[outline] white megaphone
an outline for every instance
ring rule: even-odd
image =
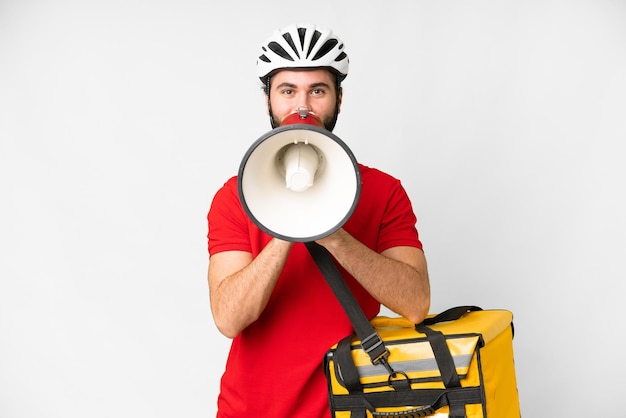
[[[239,198],[248,216],[263,231],[275,237],[292,242],[309,242],[328,236],[341,228],[354,211],[359,199],[361,187],[361,177],[357,161],[347,145],[325,128],[319,118],[304,108],[288,116],[279,127],[268,132],[256,141],[246,153],[239,168],[238,179]]]

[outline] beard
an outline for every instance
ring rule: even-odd
[[[323,124],[325,129],[329,131],[333,130],[337,120],[338,115],[335,109],[332,114],[322,119],[321,120]],[[272,112],[270,115],[271,123],[273,128],[279,127],[281,125],[281,121],[278,120]]]

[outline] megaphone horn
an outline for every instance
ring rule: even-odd
[[[240,165],[238,176],[238,188],[240,201],[249,218],[263,231],[275,237],[292,242],[308,242],[323,238],[335,232],[349,219],[357,205],[361,188],[360,171],[356,159],[345,143],[325,128],[319,118],[306,110],[300,109],[283,120],[281,125],[260,137],[247,151]]]

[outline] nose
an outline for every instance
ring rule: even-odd
[[[311,107],[310,98],[310,96],[304,92],[303,93],[298,95],[298,99],[296,103],[297,105],[295,109],[293,110],[297,111],[301,108],[305,108],[309,110],[311,112],[313,111]]]

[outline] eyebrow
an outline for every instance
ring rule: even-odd
[[[297,88],[298,87],[294,84],[286,82],[284,82],[274,87],[277,89],[285,87],[293,88]]]
[[[330,89],[331,86],[327,83],[323,82],[316,82],[318,83],[313,83],[308,86],[308,88],[313,88],[324,87]],[[292,83],[287,82],[283,82],[275,87],[277,89],[286,87],[291,88],[297,88],[298,86]]]
[[[328,83],[322,82],[317,82],[319,83],[314,83],[309,86],[311,88],[324,87],[330,89],[331,87]]]

